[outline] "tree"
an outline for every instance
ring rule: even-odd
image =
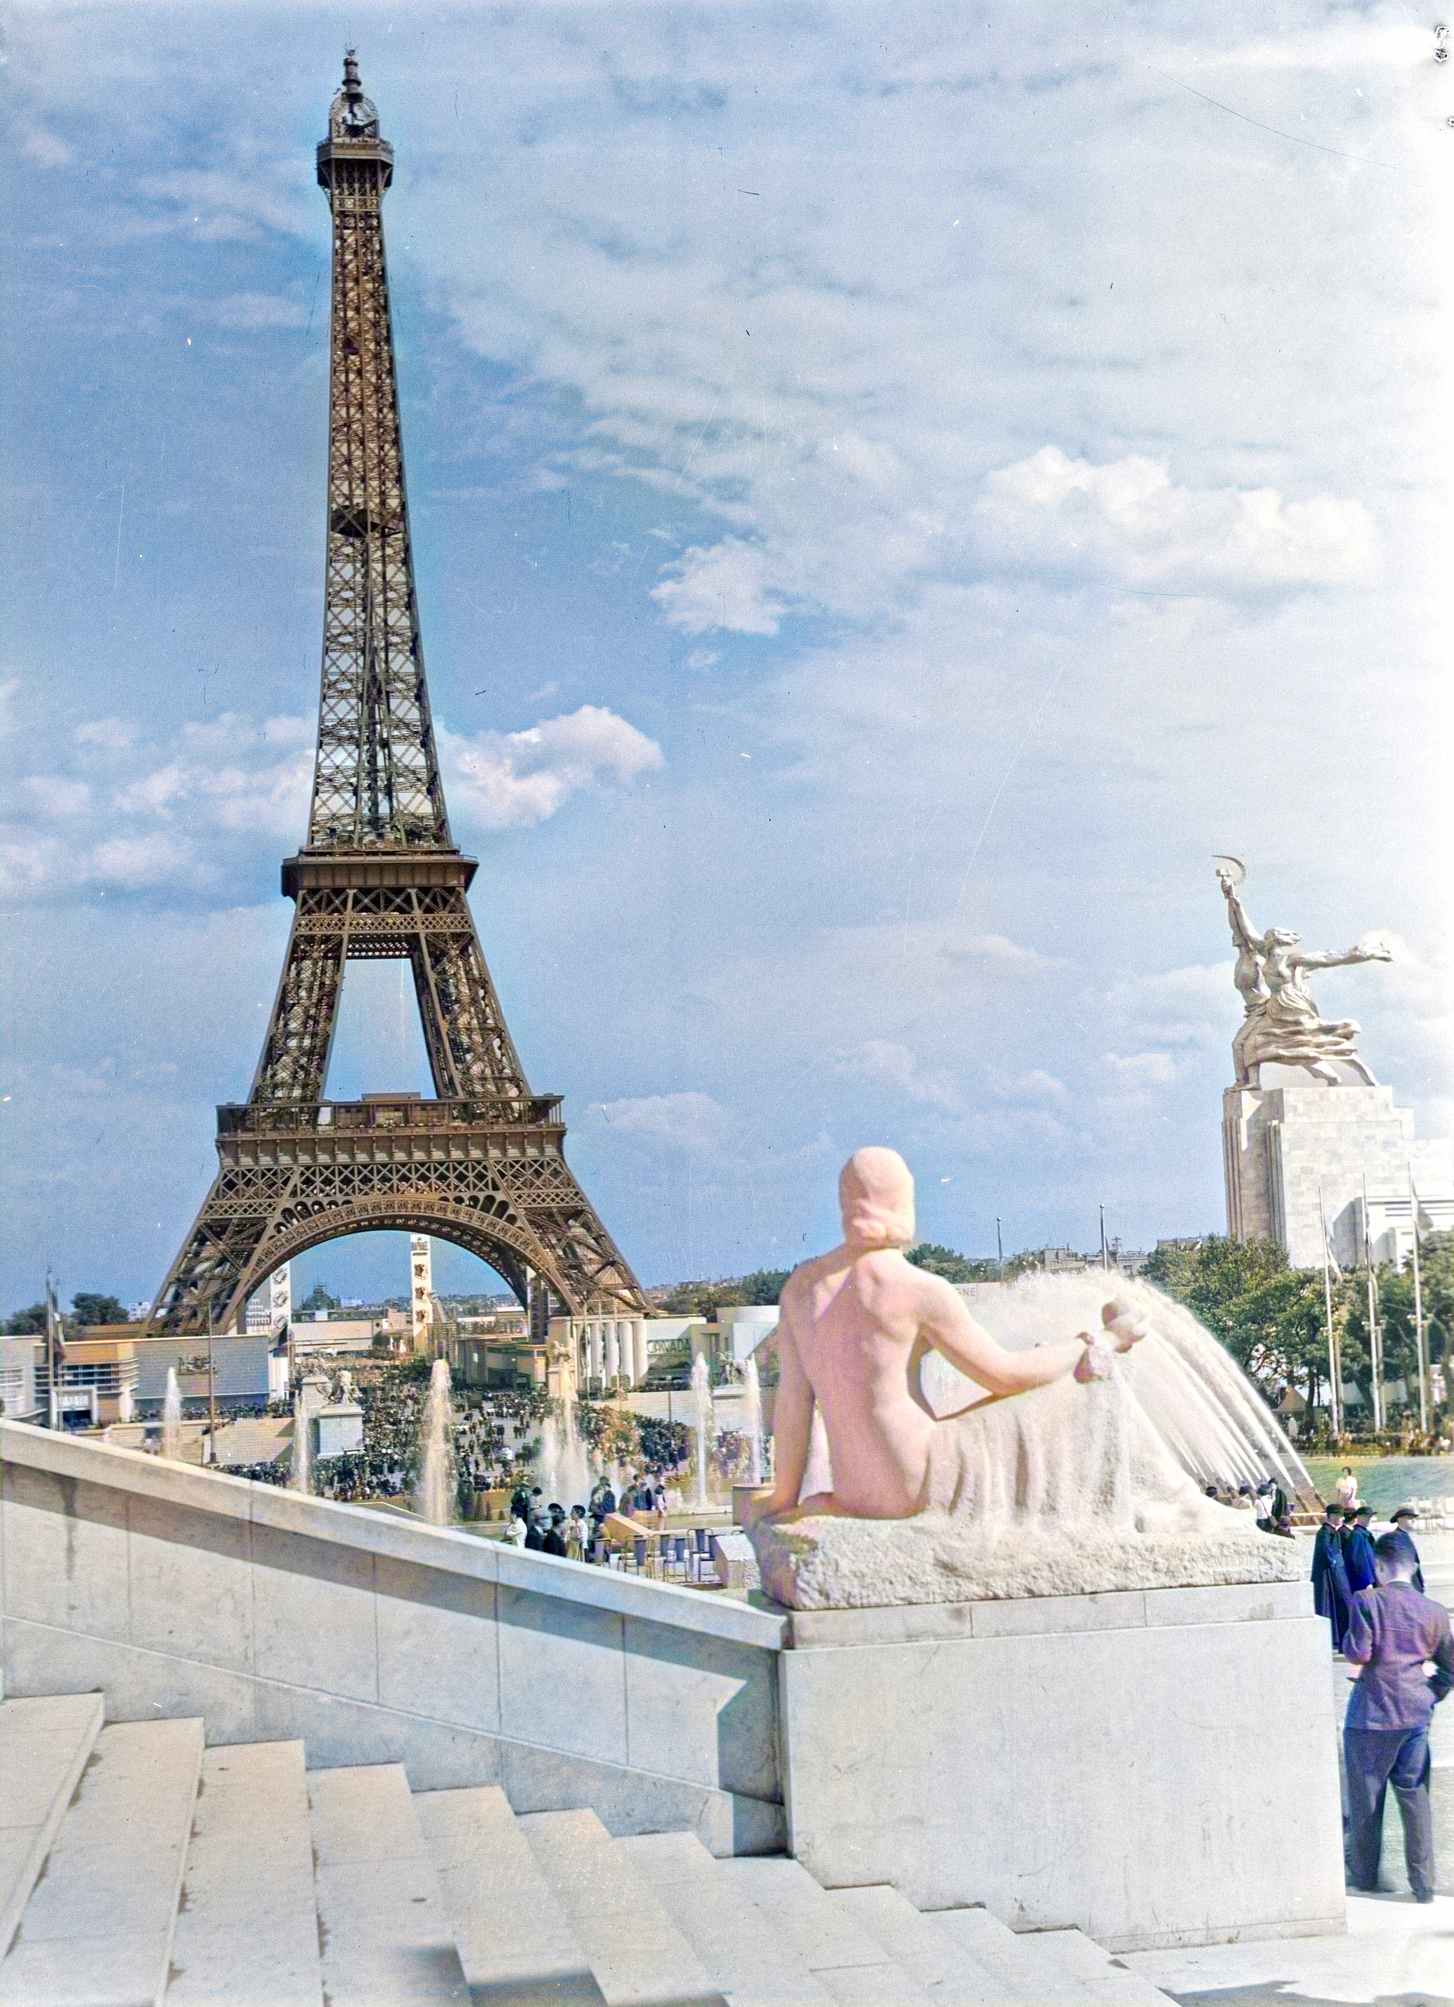
[[[320,1310],[331,1310],[339,1308],[339,1299],[328,1291],[321,1279],[297,1307],[301,1312],[308,1313]]]
[[[791,1271],[783,1269],[766,1269],[752,1272],[740,1279],[745,1303],[760,1305],[776,1305],[780,1300],[781,1291]]]
[[[46,1328],[46,1313],[44,1303],[37,1302],[13,1314],[5,1326],[7,1335],[44,1335]]]
[[[84,1326],[118,1324],[127,1322],[127,1313],[124,1305],[113,1295],[90,1292],[76,1292],[72,1299],[72,1314],[77,1324]]]
[[[662,1307],[668,1314],[712,1318],[719,1308],[744,1305],[748,1300],[741,1284],[734,1280],[715,1282],[698,1281],[681,1284],[664,1300]]]
[[[996,1262],[970,1258],[944,1245],[926,1242],[907,1249],[906,1258],[910,1263],[953,1284],[969,1283],[994,1279],[998,1271]]]

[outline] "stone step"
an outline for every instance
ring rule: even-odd
[[[502,1790],[486,1786],[414,1794],[414,1807],[436,1871],[467,1983],[475,2000],[509,2003],[509,2007],[602,2007],[603,1999],[568,1916],[550,1885]]]
[[[1041,1990],[1035,1980],[1033,1961],[1029,1968],[1020,1950],[1021,1937],[988,1910],[979,1907],[929,1912],[934,1925],[953,1939],[1003,1991],[1005,1998],[1038,1998]]]
[[[615,1852],[610,1835],[593,1812],[529,1813],[518,1820],[537,1862],[570,1921],[605,2002],[618,2007],[725,2007],[724,1998],[662,1900],[625,1855]]]
[[[1111,1963],[1110,1954],[1078,1930],[1016,1932],[983,1907],[930,1912],[931,1921],[974,1956],[989,1975],[1002,1985],[1006,1997],[1018,1997],[1046,2003],[1046,2007],[1092,2007],[1099,2001],[1107,2007],[1153,2007],[1166,1998],[1138,1976]]]
[[[739,1901],[754,1904],[764,1915],[765,1927],[778,1933],[781,1942],[841,2007],[893,2007],[932,2000],[934,1994],[887,1952],[882,1945],[845,1907],[839,1906],[797,1861],[777,1857],[725,1859],[718,1864],[724,1879]]]
[[[0,1966],[0,2007],[159,2007],[166,1983],[181,1884],[203,1750],[202,1723],[196,1719],[116,1724],[103,1728],[50,1849],[44,1873],[31,1894],[9,1955]]]
[[[1062,1974],[1078,1989],[1066,1997],[1079,2001],[1106,2003],[1106,2007],[1166,2007],[1167,1997],[1147,1980],[1113,1963],[1109,1952],[1076,1928],[1016,1934],[1016,1946],[1032,1975],[1039,1979],[1041,1992]]]
[[[5,1955],[103,1723],[103,1705],[99,1693],[0,1701],[0,1874],[0,1960]]]
[[[319,1770],[308,1775],[319,1940],[325,1998],[331,2007],[465,2007],[470,1997],[451,1922],[401,1764]]]
[[[676,1832],[622,1838],[614,1841],[614,1851],[624,1854],[657,1894],[695,1950],[714,1985],[736,2007],[827,2007],[833,1998],[794,1955],[756,1905],[746,1902],[719,1871],[720,1864],[693,1834]]]
[[[204,1754],[171,1960],[165,2007],[257,2007],[322,2007],[322,1984],[308,1794],[303,1743],[295,1741],[219,1747]]]
[[[829,1899],[860,1926],[943,2007],[986,2007],[1005,1998],[1002,1975],[981,1962],[968,1945],[939,1928],[934,1918],[919,1911],[905,1896],[889,1885],[831,1890]]]

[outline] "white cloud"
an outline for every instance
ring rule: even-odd
[[[949,1071],[925,1067],[907,1045],[890,1039],[870,1039],[850,1051],[838,1055],[830,1062],[834,1072],[845,1078],[870,1081],[892,1087],[916,1104],[948,1111],[959,1110],[963,1099],[958,1085]]]
[[[1176,1066],[1171,1054],[1158,1051],[1145,1051],[1129,1055],[1105,1054],[1103,1063],[1117,1083],[1131,1089],[1169,1086],[1176,1079]]]
[[[200,317],[212,325],[231,331],[248,332],[301,329],[308,324],[308,310],[302,302],[284,295],[255,292],[240,292],[221,297],[204,305],[199,311]]]
[[[721,1150],[733,1125],[729,1111],[711,1095],[694,1089],[670,1093],[593,1103],[588,1112],[601,1118],[614,1131],[692,1154],[707,1154]]]
[[[488,830],[533,826],[555,814],[573,795],[600,783],[624,786],[665,764],[658,744],[607,708],[589,705],[514,733],[483,732],[467,738],[440,728],[438,734],[448,796],[463,817]]]
[[[1009,564],[1098,572],[1136,586],[1223,590],[1339,585],[1357,582],[1371,575],[1376,541],[1373,521],[1362,502],[1325,495],[1290,502],[1274,488],[1193,490],[1173,483],[1167,463],[1138,455],[1099,464],[1070,457],[1053,445],[988,475],[975,514],[988,547]]]
[[[128,750],[135,742],[139,732],[133,721],[117,717],[104,717],[84,722],[76,727],[74,736],[79,746],[104,752],[118,752]]]
[[[652,589],[651,597],[658,603],[668,624],[694,636],[720,629],[760,635],[777,634],[785,611],[784,603],[770,588],[770,566],[766,551],[731,537],[711,547],[692,546],[663,569],[663,582]]]
[[[992,1092],[1006,1101],[1050,1102],[1059,1105],[1068,1103],[1070,1096],[1067,1086],[1061,1079],[1042,1069],[1033,1068],[1017,1073],[994,1072],[991,1077]]]
[[[74,148],[56,133],[37,123],[27,122],[21,129],[20,148],[22,156],[34,165],[47,169],[65,167],[74,160]]]
[[[34,814],[50,819],[70,817],[85,813],[91,805],[92,795],[90,786],[84,781],[56,775],[28,776],[19,783],[16,792],[27,803]]]

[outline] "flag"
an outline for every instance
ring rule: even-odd
[[[1320,1188],[1319,1195],[1320,1220],[1325,1254],[1325,1264],[1330,1275],[1334,1279],[1342,1281],[1342,1271],[1334,1251],[1331,1234]]]
[[[48,1356],[63,1361],[65,1353],[63,1320],[53,1283],[48,1273],[46,1280],[46,1295],[45,1304]]]

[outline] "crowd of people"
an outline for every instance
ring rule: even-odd
[[[1376,1549],[1382,1542],[1375,1536],[1373,1507],[1358,1501],[1356,1482],[1346,1467],[1337,1489],[1343,1495],[1326,1503],[1315,1539],[1312,1566],[1315,1608],[1329,1622],[1333,1652],[1343,1652],[1356,1596],[1377,1585]],[[1384,1538],[1392,1539],[1409,1559],[1411,1583],[1421,1595],[1425,1586],[1420,1556],[1412,1534],[1418,1517],[1410,1506],[1402,1506],[1392,1515]]]
[[[666,1530],[669,1502],[665,1479],[671,1473],[663,1469],[648,1469],[626,1479],[619,1495],[604,1475],[592,1487],[588,1502],[566,1507],[558,1501],[546,1500],[541,1487],[520,1485],[512,1493],[505,1539],[520,1548],[583,1561],[605,1560],[604,1526],[607,1519],[618,1512],[660,1534]]]
[[[1206,1495],[1234,1509],[1246,1511],[1253,1515],[1260,1530],[1285,1538],[1294,1538],[1292,1503],[1280,1482],[1274,1476],[1266,1476],[1255,1488],[1248,1482],[1232,1485],[1209,1484],[1205,1488]]]
[[[1433,1902],[1435,1885],[1429,1731],[1433,1709],[1454,1687],[1454,1645],[1447,1608],[1426,1595],[1420,1555],[1412,1533],[1418,1517],[1410,1506],[1397,1508],[1386,1531],[1375,1535],[1373,1509],[1361,1501],[1352,1468],[1345,1466],[1316,1533],[1312,1565],[1315,1606],[1329,1624],[1333,1649],[1355,1671],[1344,1726],[1345,1854],[1348,1885],[1363,1892],[1393,1892],[1379,1877],[1385,1800],[1390,1785],[1399,1804],[1410,1890],[1418,1903]]]

